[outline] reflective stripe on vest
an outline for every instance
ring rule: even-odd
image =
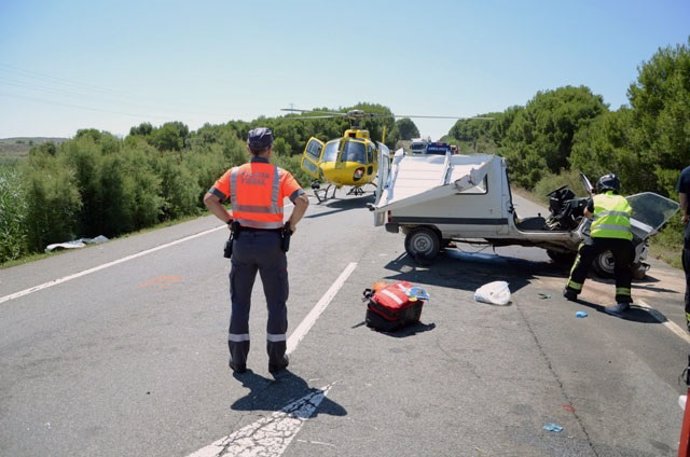
[[[253,162],[231,169],[230,182],[230,197],[234,219],[242,226],[263,229],[274,229],[283,227],[283,207],[280,200],[280,169],[275,165]],[[266,178],[271,179],[270,195],[267,200],[265,190]],[[266,172],[258,171],[262,169],[270,170],[270,176]],[[261,187],[264,192],[257,192],[257,187]],[[258,168],[253,173],[252,167]]]
[[[594,196],[594,219],[591,226],[591,236],[594,238],[611,238],[632,240],[633,236],[631,230],[630,217],[631,209],[627,201],[623,196],[607,193]]]

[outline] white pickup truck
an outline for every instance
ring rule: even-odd
[[[379,177],[375,203],[369,207],[374,212],[375,226],[385,225],[387,232],[404,234],[406,252],[419,263],[430,263],[449,242],[483,242],[495,246],[518,245],[544,248],[554,261],[571,262],[580,242],[589,231],[589,220],[582,216],[588,197],[577,198],[573,192],[564,186],[550,193],[549,217],[520,218],[514,208],[505,160],[499,156],[486,154],[468,155],[422,156],[405,155],[402,150],[397,150],[390,165],[388,160],[380,160]],[[649,267],[644,261],[648,252],[648,239],[659,230],[678,209],[678,203],[657,194],[647,192],[627,197],[633,208],[632,222],[636,255],[634,263],[635,278],[643,278]],[[600,276],[613,275],[613,257],[608,251],[595,260],[593,267]]]

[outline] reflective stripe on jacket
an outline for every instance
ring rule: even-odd
[[[274,229],[283,227],[283,207],[280,192],[280,179],[282,170],[273,164],[260,162],[251,162],[232,168],[230,175],[230,195],[233,217],[241,226],[265,229]]]
[[[611,238],[632,240],[633,236],[631,229],[630,218],[632,210],[625,197],[607,192],[602,194],[598,194],[593,197],[594,207],[593,221],[591,227],[591,237],[596,238]]]

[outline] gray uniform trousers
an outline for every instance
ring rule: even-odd
[[[269,364],[281,364],[286,351],[287,313],[286,303],[289,291],[286,253],[281,250],[281,236],[279,231],[271,230],[252,230],[243,228],[233,243],[233,252],[231,260],[230,283],[231,311],[228,342],[231,362],[238,366],[245,365],[250,346],[249,327],[249,318],[251,303],[251,295],[257,271],[260,273],[268,310],[267,335],[267,351],[269,358]]]

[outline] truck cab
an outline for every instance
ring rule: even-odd
[[[410,144],[410,152],[413,154],[425,154],[427,150],[427,147],[429,143],[426,139],[418,138],[412,140]]]

